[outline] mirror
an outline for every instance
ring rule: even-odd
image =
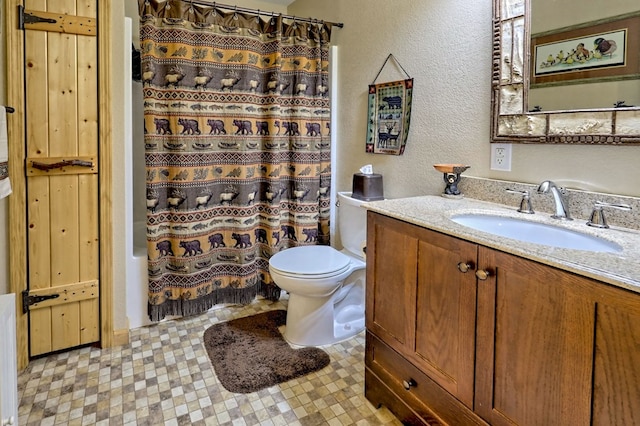
[[[549,89],[558,92],[572,86],[574,90],[587,85],[610,83],[614,80],[623,80],[627,83],[640,85],[638,78],[640,67],[637,53],[640,35],[640,13],[631,13],[634,25],[621,24],[616,20],[593,20],[581,28],[579,24],[561,27],[555,26],[550,39],[541,39],[541,34],[546,37],[551,34],[538,33],[535,39],[530,39],[532,17],[531,0],[494,0],[494,29],[492,88],[492,119],[491,142],[640,145],[640,105],[601,105],[591,106],[562,104],[556,108],[550,103],[539,111],[530,111],[528,98],[535,100],[538,93],[530,91],[530,83],[534,83],[532,90]],[[552,72],[548,69],[540,69],[541,62],[533,62],[536,53],[550,56],[543,48],[571,51],[562,44],[568,41],[571,45],[578,39],[601,34],[608,40],[623,36],[620,51],[625,50],[625,63],[605,66],[598,62],[599,73],[604,69],[609,75],[594,77],[586,61],[570,72]],[[584,40],[584,46],[591,47],[596,40]],[[549,75],[556,75],[551,78],[553,84],[548,86]],[[580,80],[587,77],[591,78],[588,83]],[[538,3],[543,0],[535,0],[537,11]],[[625,29],[625,34],[619,34],[621,29]]]
[[[617,103],[628,105],[640,105],[640,56],[627,54],[635,41],[628,38],[640,31],[640,3],[636,0],[609,0],[606,7],[595,7],[580,0],[533,0],[531,4],[530,33],[531,53],[528,110],[561,110],[607,108]]]

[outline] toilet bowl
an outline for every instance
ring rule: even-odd
[[[283,336],[290,343],[302,346],[320,346],[332,344],[351,338],[364,329],[365,281],[365,262],[361,252],[364,241],[366,222],[366,210],[360,207],[363,202],[349,197],[350,193],[339,193],[338,217],[344,248],[341,252],[332,247],[319,245],[294,247],[282,251],[272,256],[269,262],[269,268],[272,279],[281,288],[289,293],[286,324]]]

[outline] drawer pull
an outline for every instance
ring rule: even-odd
[[[406,380],[403,380],[402,385],[403,383],[403,386],[407,391],[411,389],[412,387],[416,387],[417,385],[417,384],[414,379],[410,379]]]
[[[475,274],[478,279],[483,281],[488,279],[492,274],[493,273],[489,270],[477,270]]]
[[[469,271],[469,270],[473,270],[475,265],[474,264],[473,262],[459,262],[457,265],[458,270],[463,273],[465,273]]]

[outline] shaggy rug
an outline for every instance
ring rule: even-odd
[[[329,355],[321,349],[310,347],[294,349],[285,341],[278,328],[286,323],[286,310],[274,310],[214,325],[207,329],[204,334],[204,344],[217,376],[224,388],[233,393],[251,393],[319,370],[329,365],[330,359]]]

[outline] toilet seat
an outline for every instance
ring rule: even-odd
[[[299,277],[305,279],[322,279],[342,274],[350,268],[351,259],[342,253],[329,246],[323,246],[316,245],[312,246],[301,246],[288,249],[275,254],[269,261],[270,265],[274,272],[284,276],[293,277]]]

